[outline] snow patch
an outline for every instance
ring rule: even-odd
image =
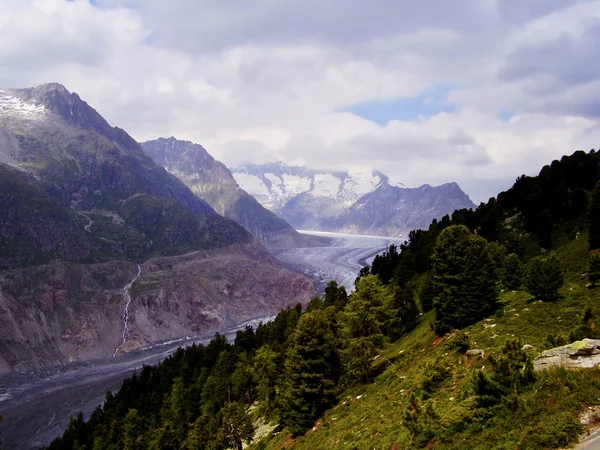
[[[46,113],[46,109],[43,105],[38,106],[25,102],[20,99],[13,96],[9,95],[4,91],[0,91],[0,114],[15,116],[17,116],[28,119],[38,119],[44,117]]]
[[[251,195],[256,196],[269,196],[270,193],[267,187],[259,177],[245,173],[237,172],[233,172],[234,179],[240,187]]]
[[[338,178],[333,175],[326,173],[328,174],[316,174],[314,177],[314,186],[310,193],[312,196],[318,197],[337,198],[340,191],[340,188],[342,181]]]

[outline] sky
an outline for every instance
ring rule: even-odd
[[[123,128],[139,141],[172,136],[200,143],[218,159],[232,167],[245,162],[263,163],[278,160],[329,170],[379,170],[409,187],[455,181],[478,203],[509,187],[519,174],[536,175],[543,165],[579,149],[587,150],[600,147],[600,5],[598,0],[245,0],[0,0],[0,87],[27,87],[57,81],[81,96],[115,126]]]

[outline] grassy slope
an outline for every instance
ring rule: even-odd
[[[254,448],[279,449],[283,448],[306,449],[397,449],[409,447],[412,438],[403,422],[403,415],[408,406],[411,392],[422,395],[422,382],[441,367],[448,367],[449,373],[428,397],[438,417],[433,422],[437,437],[429,442],[430,448],[475,449],[502,448],[506,449],[541,448],[556,444],[569,421],[585,405],[600,405],[600,370],[576,371],[552,370],[541,375],[532,389],[522,396],[519,409],[515,412],[499,408],[492,416],[476,406],[470,387],[471,376],[477,370],[485,370],[486,359],[470,359],[451,348],[451,339],[437,340],[428,325],[434,316],[430,313],[423,317],[419,327],[410,334],[389,345],[373,363],[382,371],[373,384],[353,387],[340,395],[340,403],[319,420],[316,429],[293,441],[284,431],[267,442],[255,443]],[[567,269],[561,299],[556,303],[535,303],[531,296],[522,291],[501,293],[503,316],[493,316],[466,329],[472,348],[485,349],[486,356],[499,352],[507,339],[514,337],[535,347],[530,353],[535,356],[546,347],[548,333],[562,332],[566,335],[578,325],[586,304],[597,305],[600,298],[600,289],[590,290],[586,288],[587,281],[580,276],[586,270],[587,252],[587,239],[584,235],[559,248],[558,255]]]

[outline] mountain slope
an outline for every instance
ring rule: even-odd
[[[165,167],[167,171],[180,179],[200,198],[207,202],[220,214],[236,222],[270,248],[279,248],[289,246],[300,247],[309,243],[308,237],[300,235],[285,221],[266,209],[254,198],[239,187],[228,168],[214,158],[201,146],[188,141],[181,141],[174,138],[165,139],[161,138],[156,140],[145,142],[141,144],[145,152],[158,164]]]
[[[287,304],[308,301],[315,291],[308,279],[286,270],[237,223],[221,216],[177,179],[145,154],[140,145],[123,130],[111,127],[93,108],[60,85],[54,83],[27,89],[0,90],[0,295],[0,372],[19,367],[36,367],[92,357],[112,356],[117,347],[121,353],[159,340],[218,330],[249,318],[271,315]],[[127,287],[135,277],[128,314],[124,315]],[[286,288],[293,285],[300,289],[292,294]],[[123,335],[125,315],[129,332]],[[142,273],[135,279],[138,263]]]
[[[239,185],[253,195],[266,207],[275,212],[297,228],[303,229],[397,236],[406,236],[410,230],[426,226],[435,218],[439,218],[459,208],[471,208],[475,206],[455,183],[436,187],[425,185],[415,189],[406,188],[401,184],[394,182],[380,172],[364,173],[330,172],[310,170],[302,167],[290,167],[281,162],[262,165],[250,165],[234,169],[233,174]]]

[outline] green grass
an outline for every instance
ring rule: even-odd
[[[539,303],[524,291],[503,292],[501,312],[464,330],[473,348],[484,349],[486,358],[470,359],[453,348],[452,342],[456,337],[441,339],[435,337],[429,326],[434,313],[423,316],[419,325],[412,333],[387,346],[373,362],[378,374],[373,384],[350,387],[339,398],[339,403],[327,412],[306,435],[293,440],[284,432],[255,444],[251,448],[279,449],[283,448],[306,449],[399,449],[408,448],[473,449],[539,449],[566,447],[581,431],[577,415],[585,406],[600,405],[600,371],[595,369],[583,371],[552,370],[540,373],[534,385],[519,397],[516,411],[504,404],[485,409],[478,407],[472,388],[471,379],[476,370],[489,370],[489,356],[500,352],[506,341],[514,338],[535,347],[528,351],[533,358],[546,348],[547,334],[567,334],[577,326],[587,305],[599,305],[600,289],[587,289],[587,280],[580,275],[587,270],[587,237],[581,236],[561,247],[557,254],[566,267],[565,286],[561,291],[561,297],[556,303]],[[422,420],[429,430],[430,436],[413,436],[405,425],[403,417],[410,403],[411,393],[416,396],[422,406],[428,405],[435,413],[433,418]]]

